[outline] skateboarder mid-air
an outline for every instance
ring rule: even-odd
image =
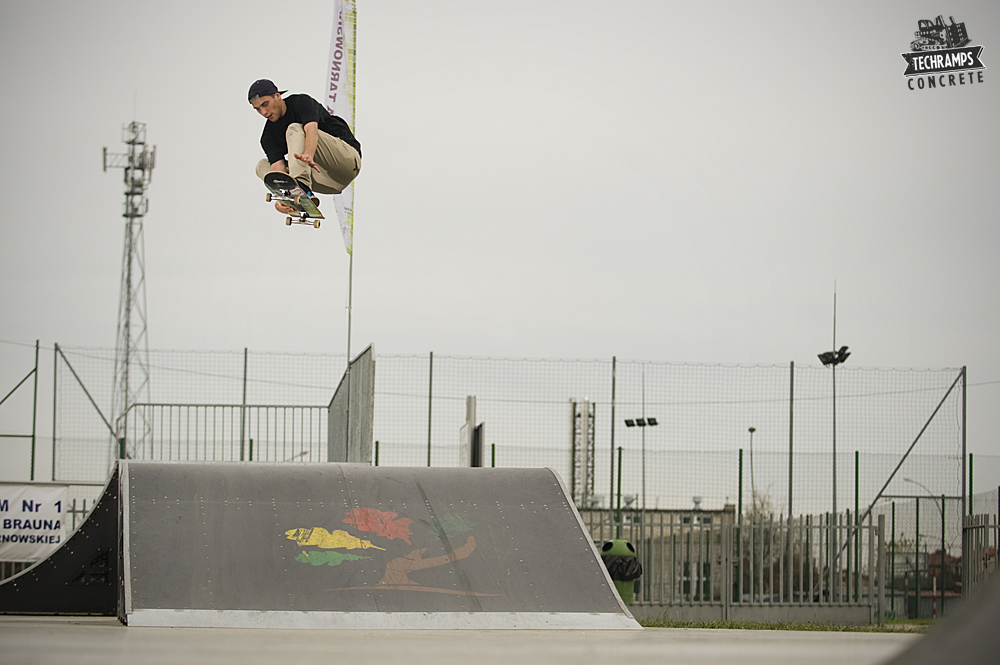
[[[293,94],[284,98],[285,91],[279,91],[272,81],[261,79],[253,83],[249,89],[248,100],[255,110],[267,119],[260,141],[266,157],[257,164],[256,173],[262,179],[270,172],[276,171],[288,174],[295,178],[310,197],[314,194],[339,194],[357,177],[361,168],[361,146],[343,119],[330,113],[317,101],[305,94]],[[278,202],[275,207],[282,213],[289,214],[294,210]]]

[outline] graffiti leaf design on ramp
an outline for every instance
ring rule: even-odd
[[[412,534],[410,528],[412,520],[408,518],[399,518],[398,513],[370,508],[361,508],[349,511],[343,522],[354,526],[361,531],[374,533],[392,540],[398,538],[410,545],[411,543],[409,539]]]
[[[419,547],[404,555],[389,559],[385,564],[385,572],[375,588],[382,590],[415,591],[475,597],[495,596],[499,594],[479,593],[470,589],[442,588],[425,586],[410,578],[410,574],[455,563],[470,556],[477,549],[474,535],[469,535],[463,544],[457,547],[452,546],[451,538],[473,530],[477,523],[466,515],[451,513],[434,519],[427,527],[427,535],[451,550],[444,554],[425,558],[428,547]],[[346,562],[373,559],[368,557],[335,550],[370,550],[387,551],[368,540],[359,538],[344,530],[329,531],[322,527],[288,529],[284,535],[302,547],[315,547],[325,551],[316,550],[302,551],[295,557],[295,561],[313,566],[338,566]],[[359,508],[347,512],[343,522],[352,525],[360,531],[374,534],[390,540],[401,540],[410,546],[412,520],[394,512],[370,508]],[[371,586],[330,589],[335,591],[352,590],[372,590]]]
[[[337,530],[330,532],[320,527],[304,528],[291,529],[285,532],[287,538],[296,542],[301,546],[314,546],[324,549],[372,549],[383,550],[385,549],[374,545],[368,540],[362,540],[342,530]]]
[[[336,566],[346,561],[362,560],[365,557],[346,553],[331,551],[318,551],[314,550],[303,552],[296,556],[295,560],[302,563],[307,563],[313,566],[324,566],[322,565]]]
[[[409,579],[409,573],[419,570],[441,566],[466,558],[476,549],[475,537],[470,535],[465,544],[446,555],[424,559],[425,548],[416,549],[406,555],[387,562],[385,575],[377,586],[381,588],[398,590],[419,591],[469,596],[494,596],[498,594],[488,594],[462,590],[425,587]]]
[[[431,535],[442,541],[459,534],[471,531],[475,528],[477,522],[465,515],[457,513],[449,513],[442,516],[434,521],[430,526]]]

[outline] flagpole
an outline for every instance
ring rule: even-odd
[[[355,126],[354,84],[356,51],[356,0],[333,0],[333,22],[325,87],[325,105],[328,112],[345,120],[353,133]],[[336,198],[337,212],[345,245],[349,258],[347,319],[347,352],[345,376],[347,393],[346,406],[345,440],[350,451],[351,371],[353,295],[353,182]]]
[[[353,250],[349,256],[349,277],[347,317],[347,363],[349,369],[351,358],[351,342],[352,320],[353,277]]]
[[[346,377],[346,390],[347,392],[345,414],[345,438],[348,460],[350,456],[350,438],[351,398],[352,394],[351,387],[351,343],[352,309],[353,273],[353,246],[350,254],[349,267],[348,312],[347,341],[347,364],[345,373]]]

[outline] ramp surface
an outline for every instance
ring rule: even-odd
[[[394,468],[340,465],[126,462],[122,466],[124,600],[119,617],[129,625],[306,628],[639,628],[615,592],[597,553],[558,477],[549,469],[458,469]]]

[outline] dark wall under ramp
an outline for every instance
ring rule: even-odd
[[[291,464],[126,462],[121,464],[123,527],[123,600],[118,616],[129,625],[328,628],[639,628],[615,592],[595,549],[558,477],[549,469],[447,469]]]
[[[83,524],[51,555],[0,584],[0,614],[98,615],[114,616],[118,608],[119,573],[118,569],[119,499],[119,477],[116,469],[101,497]]]

